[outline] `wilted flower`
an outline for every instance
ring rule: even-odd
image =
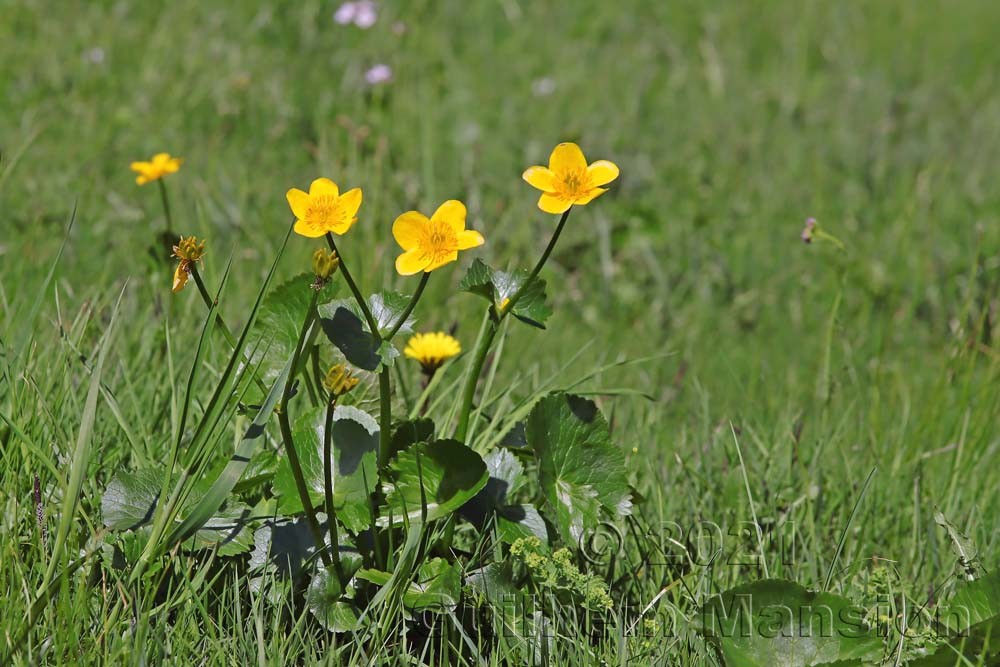
[[[417,211],[410,211],[401,215],[394,221],[392,232],[395,239],[405,252],[397,257],[396,268],[401,275],[412,275],[422,271],[429,272],[457,259],[458,251],[482,245],[485,241],[479,232],[465,229],[466,217],[466,208],[461,201],[449,200],[439,206],[430,218]]]
[[[371,0],[358,0],[356,1],[346,2],[340,5],[333,15],[334,21],[342,25],[352,24],[363,29],[367,29],[374,25],[377,20],[377,8],[376,3]]]
[[[294,227],[296,233],[311,238],[321,237],[329,232],[339,235],[345,234],[357,220],[356,214],[362,202],[362,192],[360,188],[354,188],[340,195],[337,184],[326,178],[318,178],[312,182],[308,193],[295,188],[287,190],[286,197],[291,209],[297,220]]]
[[[178,243],[173,246],[173,257],[179,259],[178,265],[175,270],[173,281],[172,291],[176,293],[182,290],[186,284],[194,264],[202,258],[205,253],[206,242],[203,240],[199,241],[194,235],[189,237],[181,237]]]
[[[546,212],[556,214],[565,213],[572,205],[584,205],[607,191],[602,186],[616,179],[619,174],[619,168],[612,162],[605,160],[599,160],[588,166],[581,149],[575,143],[567,142],[556,146],[551,153],[548,167],[538,166],[529,167],[522,175],[525,181],[543,192],[538,202],[539,208]]]
[[[389,65],[380,63],[375,65],[366,71],[364,76],[366,81],[369,85],[376,85],[390,81],[393,73],[391,68]]]
[[[323,379],[323,386],[335,399],[349,392],[357,386],[360,380],[352,375],[349,369],[342,364],[334,364],[328,371]]]
[[[425,374],[432,374],[447,360],[461,353],[461,346],[458,340],[443,331],[433,333],[419,333],[410,338],[404,350],[404,355],[419,362]]]
[[[167,152],[155,154],[150,161],[140,161],[132,162],[130,166],[131,170],[137,173],[136,182],[138,185],[142,185],[178,171],[183,161],[183,158],[173,157]]]

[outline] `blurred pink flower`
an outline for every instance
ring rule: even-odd
[[[365,81],[371,85],[376,85],[388,82],[392,79],[392,70],[390,66],[386,64],[381,63],[375,65],[366,71],[365,76]]]
[[[341,25],[353,24],[359,28],[366,29],[372,27],[377,20],[377,8],[376,3],[371,0],[357,0],[342,3],[334,13],[333,18],[335,22]]]

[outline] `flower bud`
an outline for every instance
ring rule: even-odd
[[[334,364],[328,371],[323,380],[323,386],[334,398],[338,398],[350,392],[360,382],[359,378],[353,376],[349,370],[342,364]]]
[[[323,248],[318,248],[314,254],[312,260],[312,265],[313,271],[319,281],[326,281],[335,273],[339,266],[340,260],[335,251],[329,251]]]

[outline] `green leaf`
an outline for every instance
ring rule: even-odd
[[[744,585],[714,596],[702,608],[696,623],[703,634],[718,647],[725,659],[725,665],[747,667],[800,667],[836,663],[842,665],[860,665],[880,658],[883,646],[881,638],[864,623],[865,609],[840,596],[828,593],[810,591],[791,581],[772,579]]]
[[[497,527],[499,539],[504,543],[511,544],[518,539],[532,536],[537,537],[545,544],[549,543],[548,530],[543,518],[533,504],[505,506],[497,511]]]
[[[381,513],[380,522],[387,523],[390,512],[394,523],[402,522],[405,517],[408,522],[420,521],[422,516],[421,501],[426,498],[428,520],[438,519],[456,510],[477,494],[487,484],[488,474],[485,464],[479,454],[456,440],[439,440],[431,443],[421,443],[401,452],[390,464],[391,480],[384,485],[387,510]]]
[[[449,611],[459,604],[461,593],[461,577],[456,565],[451,564],[443,558],[434,558],[419,566],[416,580],[409,582],[402,598],[404,606],[411,611]],[[357,577],[383,587],[389,584],[392,574],[378,570],[364,569],[357,572]]]
[[[512,298],[531,273],[523,268],[508,272],[493,269],[477,258],[469,268],[460,284],[460,289],[483,297],[496,306],[502,306],[506,300]],[[538,328],[545,329],[545,322],[553,312],[546,302],[546,285],[543,279],[537,276],[520,297],[511,313],[522,321]]]
[[[359,614],[357,608],[350,602],[342,599],[343,589],[335,573],[331,568],[319,568],[312,578],[306,594],[306,603],[310,611],[327,630],[335,632],[348,632],[354,630],[359,620]]]
[[[541,277],[536,276],[516,302],[512,314],[520,320],[530,325],[541,329],[545,329],[545,322],[553,312],[546,302],[546,283]],[[497,294],[497,303],[501,304],[513,296],[529,276],[529,272],[523,269],[512,272],[494,271],[493,279]]]
[[[352,406],[339,406],[334,410],[331,438],[333,497],[338,520],[351,531],[357,533],[367,528],[371,521],[368,497],[375,487],[377,479],[377,456],[379,437],[378,424],[370,415]],[[318,408],[305,413],[296,420],[293,430],[293,437],[311,499],[317,509],[325,506],[325,482],[322,456],[325,425],[325,408]],[[287,458],[282,458],[275,476],[274,490],[279,499],[279,511],[290,514],[302,512],[303,508]]]
[[[974,577],[978,570],[978,550],[975,544],[953,524],[949,521],[941,511],[935,508],[934,519],[937,524],[945,529],[952,543],[954,551],[959,562],[959,566],[967,577]]]
[[[944,625],[954,634],[965,634],[981,628],[985,625],[994,624],[1000,619],[1000,569],[973,581],[960,582],[953,597],[945,610],[939,613]]]
[[[313,293],[310,286],[316,277],[304,272],[292,278],[274,288],[263,301],[247,349],[254,351],[248,362],[252,365],[259,365],[258,374],[268,386],[274,381],[294,351]],[[333,299],[338,281],[330,281],[322,289],[317,303],[325,304]]]
[[[612,444],[607,424],[593,402],[571,394],[555,393],[545,397],[531,410],[526,427],[526,436],[537,457],[539,468],[539,481],[554,523],[568,545],[577,545],[587,529],[598,525],[602,511],[614,517],[630,514],[631,498],[623,452]]]
[[[360,316],[344,301],[337,301],[318,308],[320,323],[325,335],[341,352],[350,363],[360,368],[371,371],[378,369],[380,362],[379,347],[365,326]]]
[[[392,436],[389,457],[395,457],[397,453],[407,449],[418,442],[429,442],[434,439],[435,425],[430,418],[418,418],[399,423]]]
[[[104,523],[108,528],[118,531],[135,531],[151,523],[158,501],[163,479],[163,470],[148,468],[117,473],[109,484],[102,498],[102,515]],[[248,526],[251,511],[244,504],[236,503],[216,512],[194,534],[189,546],[193,548],[209,548],[218,546],[220,555],[234,555],[249,550],[252,543],[252,536]],[[207,489],[207,483],[202,482],[194,488],[182,508],[182,513],[186,513],[201,501]]]
[[[480,259],[478,258],[473,261],[459,285],[460,290],[479,295],[490,301],[491,304],[494,303],[495,295],[493,280],[493,269]]]
[[[369,308],[381,335],[388,334],[408,305],[411,297],[393,291],[383,290],[370,296],[368,300]],[[411,315],[399,328],[398,333],[403,334],[411,333],[415,320]]]

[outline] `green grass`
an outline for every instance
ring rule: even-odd
[[[535,192],[518,177],[562,139],[580,142],[590,159],[613,159],[623,176],[604,198],[575,213],[544,274],[557,307],[546,332],[511,328],[494,388],[514,387],[498,411],[545,383],[561,387],[616,359],[651,359],[602,372],[582,385],[589,390],[629,388],[651,395],[601,397],[644,501],[635,512],[642,524],[674,522],[686,533],[706,520],[730,529],[756,513],[760,521],[795,524],[795,554],[785,564],[771,542],[765,544],[768,573],[820,588],[833,565],[832,591],[859,594],[877,556],[899,575],[894,585],[919,603],[958,572],[948,537],[933,521],[936,506],[974,541],[988,570],[1000,555],[1000,430],[996,325],[1000,279],[1000,52],[994,47],[1000,4],[986,0],[869,3],[779,2],[415,2],[385,7],[369,32],[332,23],[333,3],[203,3],[184,0],[171,3],[0,3],[0,476],[0,652],[21,623],[45,577],[70,482],[83,484],[60,566],[100,546],[100,495],[116,470],[167,463],[205,312],[193,289],[171,296],[169,270],[146,255],[162,223],[156,186],[136,187],[127,164],[165,149],[186,159],[180,174],[168,178],[177,230],[209,238],[204,274],[212,290],[233,258],[220,309],[229,323],[242,326],[290,220],[283,193],[322,174],[366,193],[360,221],[341,245],[365,291],[415,284],[394,274],[390,223],[399,212],[461,197],[488,243],[477,255],[495,264],[530,264],[542,249],[556,220],[535,209]],[[22,664],[82,664],[197,660],[206,664],[308,664],[331,657],[330,638],[299,616],[246,600],[245,580],[178,556],[179,582],[133,616],[118,599],[145,592],[121,590],[86,559],[91,587],[76,577],[55,578],[59,591],[29,632]],[[706,568],[651,567],[627,576],[630,595],[684,620],[712,593],[764,576],[760,567],[717,564]],[[435,272],[417,312],[422,327],[451,327],[470,350],[482,311],[473,296],[451,294],[463,267]],[[676,643],[657,639],[656,661],[714,664],[711,652],[685,629]],[[797,240],[808,215],[848,244],[847,256]],[[306,270],[313,245],[295,236],[280,263],[278,280]],[[558,638],[552,664],[598,664],[578,638]],[[201,398],[225,365],[223,342],[214,340],[200,380]],[[638,646],[611,633],[593,647],[613,665]],[[101,382],[92,434],[83,448],[75,446],[88,418],[88,389],[97,371]],[[363,71],[378,61],[393,66],[394,81],[372,89],[364,84]],[[43,491],[49,541],[42,542],[31,494],[35,474]],[[103,370],[97,352],[124,287]],[[651,547],[674,529],[655,529],[629,548]],[[852,523],[847,521],[873,468],[875,474]],[[532,90],[543,77],[556,85],[547,97]],[[746,548],[746,537],[733,537],[725,548]],[[432,641],[422,660],[441,660]],[[76,221],[57,260],[74,207]],[[235,441],[246,423],[227,425]]]

